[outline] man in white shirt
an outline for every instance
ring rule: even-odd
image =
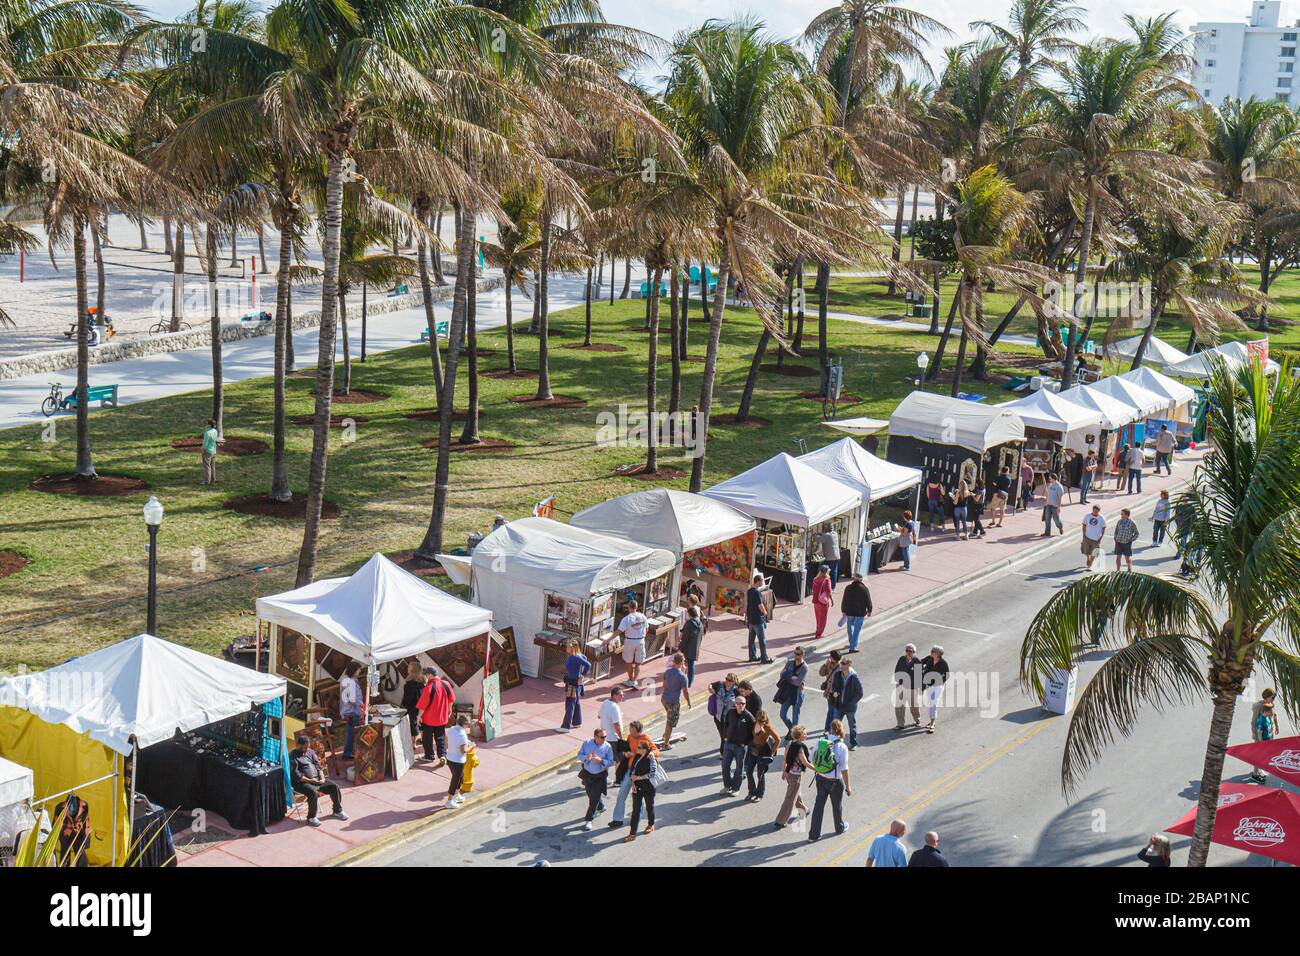
[[[1167,425],[1162,424],[1156,439],[1156,450],[1155,473],[1159,476],[1162,462],[1164,466],[1166,474],[1171,475],[1172,471],[1171,465],[1172,455],[1175,449],[1175,437]]]
[[[609,741],[623,739],[624,735],[622,728],[623,717],[620,705],[623,698],[623,687],[616,686],[611,689],[609,697],[601,703],[598,713],[598,720],[600,727],[604,730]]]
[[[1061,507],[1065,491],[1064,487],[1060,482],[1057,475],[1053,473],[1048,476],[1048,480],[1045,488],[1046,502],[1043,513],[1045,529],[1042,537],[1050,537],[1053,522],[1063,535],[1064,531],[1060,516]]]
[[[847,828],[842,812],[843,797],[851,795],[848,764],[848,748],[842,739],[843,727],[838,719],[831,722],[831,734],[828,738],[834,763],[832,769],[827,772],[816,772],[816,799],[810,819],[809,842],[815,842],[819,839],[825,807],[828,799],[831,805],[837,835],[844,833]]]
[[[1141,446],[1136,444],[1130,448],[1126,454],[1127,480],[1127,493],[1132,494],[1136,488],[1137,493],[1142,494],[1141,480],[1142,476],[1142,470],[1145,464],[1145,453]]]
[[[1093,504],[1091,513],[1085,517],[1082,523],[1083,536],[1081,546],[1081,550],[1086,558],[1088,571],[1092,571],[1095,557],[1100,549],[1106,528],[1106,519],[1101,513],[1100,505]]]
[[[623,657],[627,673],[627,685],[634,689],[638,688],[640,667],[645,660],[644,643],[648,622],[644,614],[639,612],[637,601],[628,601],[627,612],[621,620],[617,629],[623,636],[624,642]]]

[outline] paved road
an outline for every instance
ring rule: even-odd
[[[589,834],[580,830],[585,801],[573,771],[547,778],[490,804],[460,810],[461,817],[369,860],[367,865],[529,865],[542,858],[556,865],[862,865],[869,841],[899,815],[910,824],[909,849],[931,828],[940,831],[942,848],[955,865],[1132,865],[1148,834],[1177,819],[1194,801],[1209,717],[1207,705],[1144,715],[1134,735],[1111,746],[1073,802],[1065,802],[1058,784],[1066,719],[1045,714],[1017,685],[1018,649],[1028,621],[1051,594],[1081,574],[1078,548],[1070,545],[871,636],[854,661],[869,695],[859,711],[859,747],[850,757],[854,794],[845,801],[850,830],[839,838],[831,831],[814,846],[804,832],[772,828],[783,785],[775,773],[766,798],[756,806],[721,794],[715,732],[701,700],[683,726],[690,738],[664,762],[671,779],[660,795],[656,833],[625,846],[626,829],[610,830],[606,814]],[[895,732],[888,683],[895,659],[908,640],[924,649],[942,643],[954,672],[936,733]],[[1177,567],[1172,550],[1143,542],[1134,563],[1144,569],[1165,572]],[[1216,846],[1210,860],[1215,865],[1265,864],[1265,860]],[[819,730],[826,712],[821,697],[810,695],[801,720]],[[1248,739],[1247,711],[1239,706],[1235,738]],[[1174,864],[1185,863],[1189,840],[1177,837]],[[1082,667],[1080,686],[1100,664],[1096,653]],[[1247,767],[1229,758],[1229,779],[1243,779]],[[769,677],[756,685],[769,701],[776,679]],[[974,690],[964,702],[955,690],[961,678]]]

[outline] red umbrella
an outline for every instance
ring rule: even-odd
[[[1226,783],[1221,786],[1216,817],[1211,839],[1215,843],[1255,853],[1300,866],[1300,796],[1288,791],[1256,785]],[[1191,836],[1195,827],[1196,808],[1192,808],[1172,825],[1165,829],[1169,832]]]
[[[1300,736],[1290,737],[1233,746],[1227,749],[1227,753],[1261,770],[1272,773],[1282,779],[1295,783],[1300,783]]]

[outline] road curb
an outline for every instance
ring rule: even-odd
[[[445,823],[471,815],[491,801],[523,788],[576,762],[575,755],[566,755],[538,766],[479,794],[473,805],[458,813],[437,812],[431,816],[404,824],[372,842],[351,849],[325,862],[325,867],[358,865],[373,857],[408,843]],[[899,619],[951,599],[1027,562],[1078,543],[1075,534],[1068,533],[1030,545],[1019,553],[999,560],[949,584],[943,585],[932,592],[906,601],[872,617],[861,632],[860,640],[866,640],[899,624]],[[838,630],[816,642],[810,641],[803,645],[817,652],[826,651],[843,642],[843,633]],[[783,661],[738,672],[739,678],[751,680],[778,672]],[[665,716],[661,712],[642,720],[648,734],[662,725]],[[1136,512],[1154,507],[1155,497],[1140,499],[1131,509]],[[1190,479],[1185,479],[1169,489],[1172,493],[1186,486]],[[1102,507],[1114,504],[1113,498]],[[1121,506],[1116,504],[1116,515]]]

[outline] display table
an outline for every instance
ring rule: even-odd
[[[220,814],[233,826],[254,835],[265,833],[269,825],[284,818],[286,812],[285,785],[282,767],[269,761],[230,750],[213,741],[200,742],[201,753],[191,743],[172,740],[139,750],[137,790],[147,795],[151,801],[164,807],[190,810],[198,807]]]
[[[810,591],[811,583],[804,569],[794,570],[786,570],[777,568],[763,567],[762,572],[770,578],[770,588],[777,599],[791,603],[801,604]]]
[[[897,560],[901,560],[901,550],[899,546],[900,536],[897,532],[865,542],[869,548],[869,554],[868,569],[869,573],[876,573],[887,564]]]
[[[175,867],[177,862],[173,836],[169,823],[169,813],[164,807],[138,799],[136,808],[131,841],[132,857],[127,866],[145,868]]]
[[[676,614],[659,616],[649,619],[645,639],[645,654],[648,661],[664,655],[668,648],[675,649],[679,641],[680,624]]]

